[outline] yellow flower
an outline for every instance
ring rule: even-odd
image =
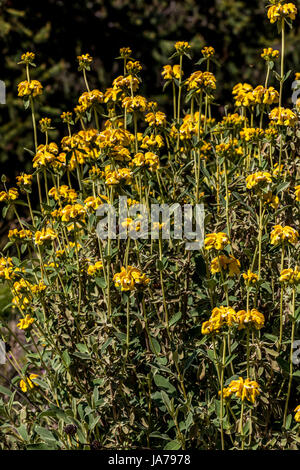
[[[227,388],[223,388],[223,394],[224,398],[230,397],[231,395],[235,394],[237,398],[239,398],[243,401],[246,399],[251,402],[254,403],[257,396],[259,395],[260,391],[259,384],[255,381],[251,381],[248,377],[245,381],[241,376],[236,380],[232,380]],[[221,391],[218,392],[221,394]]]
[[[17,325],[18,328],[24,330],[29,328],[31,324],[35,321],[28,313],[24,318],[20,319],[19,323]]]
[[[204,242],[205,248],[207,250],[214,249],[219,250],[223,250],[225,246],[227,246],[230,242],[227,234],[223,232],[219,232],[217,233],[213,233],[206,235]]]
[[[0,203],[1,201],[10,202],[15,201],[19,196],[18,190],[15,188],[10,188],[7,192],[5,191],[1,191],[0,194]]]
[[[163,68],[162,74],[161,74],[164,79],[167,80],[179,79],[180,77],[180,65],[177,64],[172,67],[171,65],[165,65]],[[181,69],[181,77],[183,76],[183,72]]]
[[[128,97],[124,98],[122,102],[122,108],[123,106],[126,110],[126,111],[130,113],[130,112],[139,111],[144,112],[147,108],[147,101],[144,97],[137,95],[133,97]]]
[[[43,88],[40,82],[36,80],[31,80],[30,82],[26,80],[21,82],[18,85],[18,96],[23,97],[33,96],[34,97],[38,95],[42,94],[42,90]]]
[[[289,226],[284,227],[280,225],[275,225],[273,230],[272,231],[270,236],[271,238],[271,244],[273,245],[277,245],[281,243],[287,242],[296,245],[298,241],[299,235],[299,234],[296,230]]]
[[[297,7],[292,3],[287,3],[283,4],[279,3],[278,4],[270,6],[268,10],[267,16],[271,23],[274,23],[283,19],[290,18],[288,19],[295,20],[297,12]]]
[[[278,59],[280,54],[279,50],[274,50],[270,47],[268,48],[264,48],[262,53],[261,56],[261,57],[267,61],[272,61]]]
[[[280,282],[285,283],[287,283],[291,285],[298,285],[300,282],[300,271],[297,265],[295,268],[296,269],[290,269],[292,268],[285,269],[280,272],[280,279],[279,277]]]
[[[206,59],[210,58],[211,57],[215,54],[215,49],[212,47],[204,47],[201,51],[201,52]]]
[[[210,317],[208,321],[204,322],[202,325],[202,334],[218,333],[220,329],[224,326],[229,326],[229,327],[233,326],[237,322],[235,309],[228,307],[221,306],[213,309]]]
[[[102,271],[103,267],[103,265],[102,261],[98,261],[93,265],[89,265],[87,270],[87,274],[90,276],[94,276],[95,275],[101,271]]]
[[[35,58],[35,54],[32,52],[26,52],[21,55],[21,61],[26,64],[29,64],[33,62]]]
[[[53,229],[49,228],[42,228],[42,229],[40,232],[39,230],[35,232],[34,239],[35,243],[38,245],[42,245],[47,242],[50,241],[54,240],[57,238],[57,234]]]
[[[132,53],[132,51],[130,47],[122,47],[124,48],[120,48],[120,56],[123,58],[129,58]]]
[[[220,273],[220,269],[221,269],[227,273],[228,273],[229,277],[233,277],[234,275],[238,275],[240,272],[240,262],[236,258],[231,255],[229,257],[224,255],[220,255],[212,260],[211,265],[211,273],[213,274]]]
[[[238,324],[239,325],[238,329],[243,329],[249,326],[249,327],[253,327],[258,330],[262,328],[264,325],[265,319],[263,314],[261,313],[256,309],[252,309],[247,311],[243,310],[238,311],[236,315]]]
[[[268,192],[263,194],[263,197],[264,203],[270,205],[273,209],[277,209],[277,208],[279,204],[279,197],[273,194],[272,195],[272,191],[268,191]]]
[[[89,70],[89,67],[93,60],[89,53],[86,53],[76,57],[79,63],[79,70],[81,70],[85,69]]]
[[[179,54],[182,54],[188,51],[191,47],[188,43],[189,42],[183,41],[177,41],[174,46],[176,50]]]
[[[242,275],[246,283],[250,285],[251,284],[255,284],[258,280],[258,275],[250,271],[252,270],[248,269],[247,273],[243,273]]]
[[[21,389],[24,393],[28,391],[28,389],[32,389],[35,387],[33,386],[38,386],[38,384],[34,382],[34,378],[35,379],[39,376],[36,374],[31,373],[29,377],[24,380],[22,379],[19,384]]]
[[[276,125],[281,126],[289,126],[293,127],[296,123],[298,119],[296,114],[292,111],[289,109],[281,107],[277,107],[272,110],[269,115],[270,120]]]
[[[141,71],[142,69],[142,67],[139,61],[130,61],[126,64],[126,68],[128,72],[129,73],[135,75]]]
[[[33,175],[29,174],[24,174],[24,173],[21,175],[16,177],[17,182],[17,186],[22,187],[31,186],[32,184]]]
[[[295,416],[295,420],[296,422],[300,422],[300,405],[298,405],[295,409],[294,411],[296,412]]]
[[[159,111],[155,113],[151,112],[145,115],[145,121],[149,123],[150,126],[165,126],[166,124],[166,117],[165,113]]]
[[[300,202],[300,185],[297,185],[295,188],[295,193],[296,201]]]
[[[131,291],[138,287],[143,286],[147,286],[150,282],[149,278],[147,278],[145,274],[141,272],[138,268],[131,266],[126,267],[128,268],[122,267],[120,272],[114,275],[113,281],[115,282],[115,287],[121,287],[121,291]]]
[[[30,230],[26,230],[24,229],[20,230],[16,229],[11,229],[8,234],[8,238],[13,241],[19,240],[30,239],[32,238],[32,234]]]
[[[262,186],[263,187],[272,182],[271,174],[267,172],[260,171],[250,175],[246,178],[246,185],[247,189],[251,189],[257,187],[255,186],[259,186],[259,190]]]

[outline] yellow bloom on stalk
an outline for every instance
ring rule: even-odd
[[[264,315],[256,309],[252,309],[247,311],[243,310],[238,311],[236,315],[238,326],[239,324],[238,329],[243,329],[249,326],[258,330],[262,328],[264,326],[265,320]]]
[[[227,234],[223,232],[219,232],[217,233],[213,233],[206,235],[204,242],[205,248],[207,250],[215,249],[218,250],[223,250],[230,242]]]
[[[256,187],[257,186],[263,187],[272,182],[272,178],[270,173],[268,172],[260,171],[255,173],[248,176],[247,175],[246,181],[246,185],[247,189],[251,189]]]
[[[280,55],[280,51],[278,50],[274,50],[274,49],[270,47],[268,48],[264,48],[262,53],[261,56],[264,60],[268,61],[272,61],[278,59]]]
[[[92,107],[93,105],[102,103],[104,98],[104,94],[100,91],[96,89],[89,92],[85,92],[80,96],[78,101],[81,108],[82,109],[86,110]]]
[[[255,284],[258,280],[258,275],[250,271],[252,270],[248,269],[247,273],[243,273],[242,275],[245,281],[248,285]]]
[[[210,58],[211,57],[215,54],[215,49],[212,47],[204,47],[201,51],[201,52],[206,59]]]
[[[9,230],[8,237],[11,241],[22,240],[26,239],[30,239],[32,238],[32,234],[30,230],[22,229],[21,230],[15,229],[11,229],[13,230]]]
[[[212,260],[211,265],[211,273],[213,274],[220,273],[220,269],[226,273],[228,273],[228,276],[231,277],[240,273],[240,263],[238,259],[231,255],[229,257],[224,255],[220,255]]]
[[[233,308],[229,307],[220,306],[213,309],[210,317],[208,321],[204,322],[202,325],[202,334],[218,333],[223,326],[227,326],[232,327],[236,322],[236,313]]]
[[[182,54],[188,51],[191,47],[188,42],[184,41],[177,41],[174,46],[176,50],[179,54]]]
[[[59,187],[58,188],[54,187],[51,188],[48,193],[49,196],[54,198],[57,201],[61,200],[59,199],[64,199],[68,201],[69,202],[74,202],[78,197],[77,193],[76,192],[73,188],[69,188],[67,185],[63,185]]]
[[[102,204],[101,198],[99,197],[90,196],[84,200],[84,204],[85,204],[87,208],[95,210]]]
[[[33,168],[37,168],[41,166],[46,166],[51,165],[58,160],[59,160],[58,155],[58,147],[56,143],[52,142],[47,145],[39,145],[37,149],[37,152],[33,159]]]
[[[300,270],[298,266],[296,266],[295,269],[288,268],[281,271],[279,280],[281,281],[279,282],[286,283],[292,285],[298,285],[300,282]]]
[[[165,65],[161,74],[164,79],[167,80],[179,79],[180,77],[180,66],[181,65],[177,64],[173,66],[169,65]],[[183,76],[183,72],[181,69],[181,77]]]
[[[156,148],[159,149],[163,147],[164,146],[164,142],[162,136],[160,135],[156,135],[152,134],[150,135],[146,135],[143,139],[141,144],[141,148],[144,149],[152,149],[152,150]]]
[[[300,421],[300,405],[298,405],[295,409],[294,411],[296,412],[295,417],[295,421],[299,423]]]
[[[16,200],[19,196],[18,190],[15,188],[10,188],[7,192],[5,191],[1,191],[0,194],[0,202],[11,202]]]
[[[253,92],[253,88],[250,84],[246,83],[238,83],[238,84],[234,86],[232,93],[235,99],[235,106],[239,107],[243,106],[244,107],[253,106],[255,103],[255,99],[252,92]]]
[[[124,98],[122,102],[122,107],[126,109],[127,112],[141,111],[142,112],[146,111],[147,107],[147,101],[144,97],[137,95],[138,96]]]
[[[277,208],[279,204],[279,198],[278,196],[273,194],[272,191],[268,191],[267,193],[263,193],[263,200],[265,204],[270,205],[273,209],[277,209]]]
[[[35,58],[35,53],[31,52],[26,52],[21,55],[21,61],[26,64],[29,64],[33,62]]]
[[[1,259],[0,257],[0,279],[5,280],[13,280],[17,276],[20,271],[20,268],[14,267],[12,260],[12,258],[6,258],[2,257]]]
[[[33,80],[29,81],[26,80],[21,82],[18,85],[18,96],[23,97],[27,97],[31,96],[34,97],[42,94],[43,85],[37,80]]]
[[[28,391],[29,389],[33,389],[35,387],[33,386],[38,386],[38,384],[34,382],[34,379],[38,378],[38,375],[33,373],[28,376],[30,377],[25,379],[27,380],[24,380],[22,379],[19,384],[21,389],[24,393]]]
[[[287,242],[293,245],[296,245],[298,241],[299,235],[298,231],[293,228],[289,226],[284,227],[280,225],[275,225],[270,235],[271,239],[271,244],[276,246],[277,245],[281,243]]]
[[[57,234],[53,229],[49,228],[42,228],[42,230],[40,232],[39,230],[35,232],[34,239],[35,244],[38,245],[42,245],[47,242],[55,240],[57,238]]]
[[[155,113],[153,112],[148,113],[145,117],[145,121],[149,123],[150,126],[165,126],[166,124],[166,114],[162,112],[159,111]]]
[[[16,177],[17,182],[17,186],[22,187],[30,187],[32,184],[33,175],[24,173],[24,174],[21,175]]]
[[[28,329],[35,320],[34,319],[31,315],[27,314],[24,318],[20,319],[19,323],[17,325],[18,328],[22,330]]]
[[[87,69],[88,70],[90,65],[93,61],[93,57],[88,53],[77,56],[77,58],[79,65],[79,71],[85,69]]]
[[[71,123],[72,119],[72,112],[64,112],[60,115],[60,119],[61,118],[63,122],[67,123]]]
[[[139,61],[130,61],[126,64],[126,68],[129,74],[131,74],[135,75],[141,71],[142,69],[142,67]]]
[[[220,144],[216,145],[216,152],[221,158],[223,157],[227,159],[238,157],[242,156],[244,153],[243,149],[239,144],[238,140],[236,139],[231,139],[227,142],[224,142]]]
[[[121,291],[131,291],[138,287],[145,286],[149,284],[150,280],[141,270],[133,266],[129,266],[126,268],[122,267],[120,272],[114,275],[113,279],[116,287],[121,287]]]
[[[288,19],[295,20],[297,13],[297,7],[292,3],[287,3],[283,4],[279,3],[278,4],[270,6],[268,10],[267,16],[271,23],[274,23],[283,19],[290,18]]]
[[[135,155],[133,161],[132,159],[132,163],[136,166],[142,166],[146,165],[149,166],[150,171],[155,171],[158,169],[159,165],[159,159],[158,155],[157,155],[152,152],[147,152],[144,154],[140,152]]]
[[[132,53],[132,51],[130,47],[122,47],[124,48],[120,48],[119,53],[120,51],[120,56],[123,58],[129,58]]]
[[[274,125],[283,126],[289,126],[293,127],[296,123],[298,119],[296,114],[292,111],[290,109],[281,107],[277,107],[272,110],[269,115],[270,120],[273,121]]]
[[[254,404],[256,397],[260,394],[260,389],[258,383],[255,381],[253,381],[248,378],[244,381],[242,377],[240,377],[236,380],[232,380],[228,387],[223,388],[223,397],[228,398],[235,394],[235,396],[243,401],[246,399]],[[219,391],[219,395],[222,393]]]
[[[296,201],[300,202],[300,185],[297,185],[295,188],[295,193]]]
[[[246,142],[255,142],[263,138],[264,136],[264,130],[260,128],[256,128],[244,127],[240,133],[240,137]]]
[[[66,206],[59,210],[58,214],[61,218],[62,222],[68,222],[71,220],[78,220],[84,222],[86,214],[86,212],[85,207],[80,204],[76,204],[72,205],[70,204]]]
[[[123,182],[128,185],[131,184],[132,178],[132,173],[130,169],[126,168],[121,168],[117,170],[111,170],[111,169],[110,165],[107,165],[104,170],[105,184],[109,186],[119,184]]]
[[[204,91],[208,93],[209,92],[216,89],[216,79],[213,73],[209,72],[208,72],[197,71],[192,73],[185,83],[186,83],[188,91],[193,90],[198,94]]]
[[[103,270],[103,265],[102,261],[98,261],[93,265],[89,265],[87,270],[87,274],[90,276],[95,276],[95,275]]]

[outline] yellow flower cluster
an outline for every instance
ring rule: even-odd
[[[142,96],[136,95],[136,96],[124,98],[122,102],[122,107],[124,107],[128,113],[133,112],[139,111],[141,112],[145,112],[147,108],[147,99]]]
[[[16,267],[14,267],[12,260],[12,258],[6,258],[2,257],[1,259],[0,257],[0,279],[7,280],[12,280],[21,272],[20,268]]]
[[[79,106],[80,108],[77,107],[74,109],[83,113],[94,105],[96,104],[100,104],[103,102],[104,96],[102,92],[97,89],[88,92],[84,92],[79,98],[78,103],[79,101]]]
[[[33,62],[35,58],[35,54],[32,52],[26,52],[21,55],[21,61],[26,64],[28,64]]]
[[[121,291],[131,291],[138,287],[147,286],[150,281],[147,277],[145,273],[144,273],[139,269],[133,266],[128,266],[127,268],[123,267],[121,268],[121,272],[115,274],[113,278],[116,287],[121,287]]]
[[[24,279],[22,278],[18,281],[14,282],[13,289],[15,295],[13,299],[12,298],[12,303],[21,310],[25,310],[26,308],[30,307],[33,299],[34,295],[46,290],[45,282],[41,281],[37,284],[32,284]]]
[[[269,115],[270,120],[275,124],[273,125],[282,126],[291,126],[291,127],[295,126],[295,125],[298,120],[297,116],[294,112],[289,109],[281,107],[277,107],[272,110]]]
[[[204,91],[207,92],[211,92],[211,91],[216,89],[216,79],[212,72],[207,72],[197,71],[192,73],[190,77],[187,79],[185,83],[187,86],[188,91],[194,90],[196,93],[200,93]]]
[[[224,142],[220,144],[216,145],[216,152],[222,159],[222,157],[228,159],[234,159],[232,158],[243,156],[244,152],[242,147],[239,144],[237,139],[231,139],[227,142]]]
[[[158,155],[154,154],[153,152],[149,152],[143,153],[140,152],[135,155],[133,161],[132,159],[132,163],[136,166],[143,166],[147,165],[151,171],[155,171],[158,169],[159,165],[159,159]]]
[[[265,88],[264,86],[260,85],[254,89],[250,84],[246,83],[240,83],[234,86],[232,93],[235,98],[235,105],[238,107],[247,107],[254,106],[258,104],[269,105],[279,102],[279,94],[274,87]]]
[[[177,41],[174,46],[177,52],[181,54],[187,52],[191,47],[188,42],[184,41]]]
[[[35,321],[33,317],[32,318],[30,314],[27,314],[24,318],[20,319],[19,323],[17,325],[18,328],[22,330],[28,329],[32,324]]]
[[[157,111],[156,113],[152,112],[148,113],[145,117],[145,120],[151,127],[164,126],[166,125],[166,117],[165,113]]]
[[[123,182],[127,185],[131,184],[132,177],[132,173],[130,169],[126,168],[120,168],[116,170],[112,170],[110,165],[107,165],[104,170],[105,184],[109,186],[114,185],[116,185],[122,182]]]
[[[272,61],[278,59],[280,54],[279,50],[274,50],[274,49],[270,47],[268,48],[264,48],[262,53],[261,56],[261,57],[267,61]]]
[[[21,389],[24,393],[28,391],[29,390],[34,388],[34,386],[38,386],[38,384],[34,382],[34,379],[38,378],[38,375],[33,373],[28,376],[30,377],[25,379],[27,380],[24,380],[22,379],[19,384]]]
[[[217,250],[223,250],[230,242],[227,234],[223,232],[219,232],[217,233],[213,233],[206,235],[204,242],[205,249],[208,250],[214,249]]]
[[[247,189],[250,189],[255,188],[258,186],[261,188],[272,182],[272,177],[270,173],[264,171],[260,171],[255,173],[248,176],[247,175],[246,181],[246,185]]]
[[[177,81],[180,77],[180,65],[177,65],[177,64],[173,66],[169,65],[166,65],[163,67],[162,76],[165,80],[172,80],[177,79]],[[183,75],[183,71],[181,71],[181,78]]]
[[[243,401],[246,399],[254,404],[256,397],[260,394],[260,389],[258,383],[255,381],[253,381],[248,378],[244,380],[241,376],[236,380],[232,380],[227,388],[223,388],[223,397],[228,398],[235,394],[235,396]],[[218,392],[221,394],[221,391]]]
[[[56,218],[60,218],[62,222],[77,221],[85,222],[86,210],[86,209],[82,204],[76,203],[74,204],[69,204],[66,206],[59,209],[54,210],[51,214],[52,216]]]
[[[204,47],[201,51],[201,52],[206,59],[207,59],[211,57],[215,54],[215,50],[214,48],[210,46],[211,47]]]
[[[33,80],[29,81],[26,80],[21,82],[18,85],[18,96],[23,97],[27,97],[31,96],[34,97],[42,94],[42,90],[43,88],[41,83],[37,80]]]
[[[42,228],[42,230],[37,230],[35,233],[34,237],[34,241],[36,245],[42,245],[50,241],[57,239],[57,233],[51,228]]]
[[[60,199],[64,199],[68,201],[69,202],[73,202],[77,199],[78,195],[74,189],[70,188],[66,185],[61,185],[59,188],[53,187],[49,190],[48,194],[49,196],[54,198],[56,201],[60,201]]]
[[[297,265],[295,268],[295,269],[288,268],[281,271],[279,280],[281,281],[279,282],[286,283],[292,285],[298,285],[300,282],[300,270]]]
[[[94,276],[103,270],[103,265],[102,261],[98,261],[94,264],[91,264],[88,266],[87,273],[90,276]]]
[[[297,185],[295,188],[295,193],[296,201],[298,201],[299,203],[300,199],[300,185]]]
[[[7,202],[11,202],[16,200],[19,196],[18,190],[15,188],[11,188],[7,191],[1,191],[0,194],[0,201]]]
[[[56,143],[52,142],[46,145],[38,145],[37,152],[33,159],[33,167],[35,168],[51,166],[53,167],[60,166],[65,163],[65,159],[62,154],[58,155],[58,147]]]
[[[282,4],[281,0],[278,4],[270,6],[268,10],[267,16],[271,23],[274,23],[282,20],[288,18],[292,20],[295,20],[297,13],[297,7],[292,3],[288,3]]]
[[[299,423],[300,421],[300,405],[298,405],[295,409],[294,411],[296,412],[295,417],[295,421]]]
[[[22,229],[21,230],[15,229],[11,229],[10,231],[9,229],[8,237],[11,241],[24,240],[31,240],[32,238],[32,234],[30,230]]]
[[[252,309],[247,311],[243,310],[238,311],[236,314],[236,320],[238,324],[238,329],[243,329],[249,326],[254,328],[258,330],[262,328],[264,326],[265,320],[264,315],[256,309],[254,308]]]
[[[236,324],[236,313],[233,308],[229,307],[220,306],[213,309],[210,317],[208,321],[205,321],[202,325],[202,334],[218,333],[223,326],[228,326],[230,327]]]
[[[275,225],[270,235],[271,239],[271,244],[273,245],[277,245],[281,243],[287,242],[291,244],[296,245],[298,241],[299,237],[299,235],[298,231],[293,228],[289,226],[284,227],[280,225]]]
[[[245,281],[248,285],[252,285],[257,283],[256,282],[258,281],[258,275],[256,273],[250,272],[252,271],[248,269],[247,273],[243,273],[242,275]]]
[[[240,271],[240,263],[238,259],[231,255],[230,256],[220,255],[213,259],[211,263],[211,273],[214,274],[219,273],[222,271],[221,270],[228,274],[229,277],[232,277],[236,275],[239,275]]]
[[[30,187],[32,184],[33,175],[29,174],[23,174],[16,177],[17,182],[17,186],[21,187],[19,188]]]
[[[260,128],[255,128],[245,127],[240,132],[240,136],[244,141],[248,143],[249,142],[253,143],[258,141],[264,137],[264,130]]]

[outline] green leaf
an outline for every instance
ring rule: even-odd
[[[167,389],[171,394],[176,392],[176,390],[174,386],[165,378],[162,376],[158,374],[157,373],[154,377],[154,381],[157,386],[157,387]]]
[[[35,430],[40,437],[45,441],[56,441],[56,439],[53,433],[47,429],[45,428],[39,427],[41,426],[36,426]]]
[[[177,450],[181,449],[181,443],[177,440],[173,440],[169,442],[168,442],[164,448],[164,450]]]

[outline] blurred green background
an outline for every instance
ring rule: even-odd
[[[13,179],[16,171],[30,169],[31,157],[23,148],[32,148],[32,138],[30,113],[24,110],[22,100],[17,97],[17,84],[25,78],[24,68],[17,64],[23,51],[35,51],[38,67],[31,75],[40,80],[44,87],[44,93],[37,107],[38,118],[46,116],[52,117],[56,131],[51,134],[53,138],[61,136],[64,129],[59,117],[61,111],[73,109],[76,100],[85,87],[77,68],[76,55],[88,52],[95,58],[92,72],[89,76],[90,84],[103,90],[121,70],[120,65],[115,59],[121,46],[129,46],[134,50],[134,56],[143,63],[143,93],[159,100],[162,106],[167,106],[167,95],[162,96],[161,70],[171,54],[174,42],[178,40],[189,40],[193,46],[194,63],[199,59],[203,45],[212,45],[216,50],[217,58],[221,65],[216,71],[218,82],[217,102],[221,104],[214,112],[222,112],[222,105],[231,102],[231,87],[242,79],[256,85],[262,83],[264,78],[264,62],[260,58],[261,48],[266,47],[281,48],[276,26],[270,24],[266,16],[266,2],[261,0],[242,1],[234,0],[187,0],[183,1],[145,0],[87,0],[83,1],[47,0],[40,2],[29,0],[0,0],[1,79],[5,81],[7,89],[7,105],[0,105],[0,169]],[[293,72],[300,71],[299,59],[300,53],[300,23],[299,15],[287,37],[287,69],[291,68]],[[290,90],[293,74],[286,84],[286,103],[291,94]],[[195,69],[190,64],[185,66],[186,74]],[[300,10],[300,0],[296,4]]]

